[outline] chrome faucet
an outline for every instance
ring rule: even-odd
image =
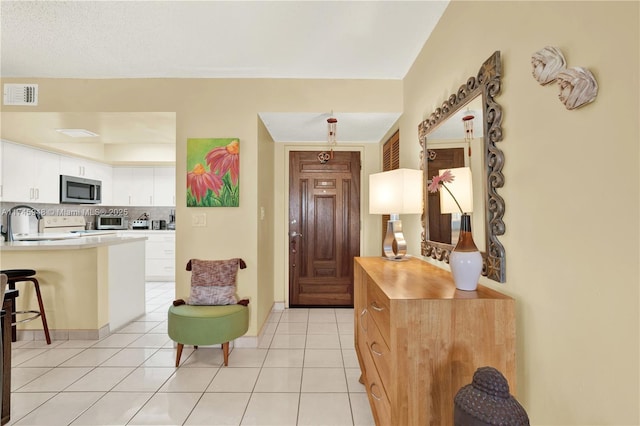
[[[42,215],[38,210],[31,206],[25,205],[16,205],[8,211],[7,216],[7,224],[6,241],[14,241],[13,232],[11,222],[12,215],[14,211],[20,209],[24,209],[32,211],[38,220],[42,219]]]

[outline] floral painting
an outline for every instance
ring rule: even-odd
[[[199,139],[187,139],[187,207],[239,207],[239,138],[199,138]]]

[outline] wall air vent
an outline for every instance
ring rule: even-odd
[[[4,105],[11,105],[34,106],[38,105],[38,84],[4,84]]]

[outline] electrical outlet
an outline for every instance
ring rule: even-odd
[[[192,214],[192,227],[205,227],[206,225],[206,214],[202,213],[198,214]]]

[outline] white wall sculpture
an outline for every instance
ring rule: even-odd
[[[565,106],[569,110],[575,109],[594,101],[597,95],[598,89],[598,85],[596,80],[592,73],[587,68],[579,67],[567,68],[564,56],[557,47],[547,46],[542,49],[534,53],[531,58],[531,63],[533,67],[532,75],[542,86],[557,80],[560,91],[558,96],[560,100]]]

